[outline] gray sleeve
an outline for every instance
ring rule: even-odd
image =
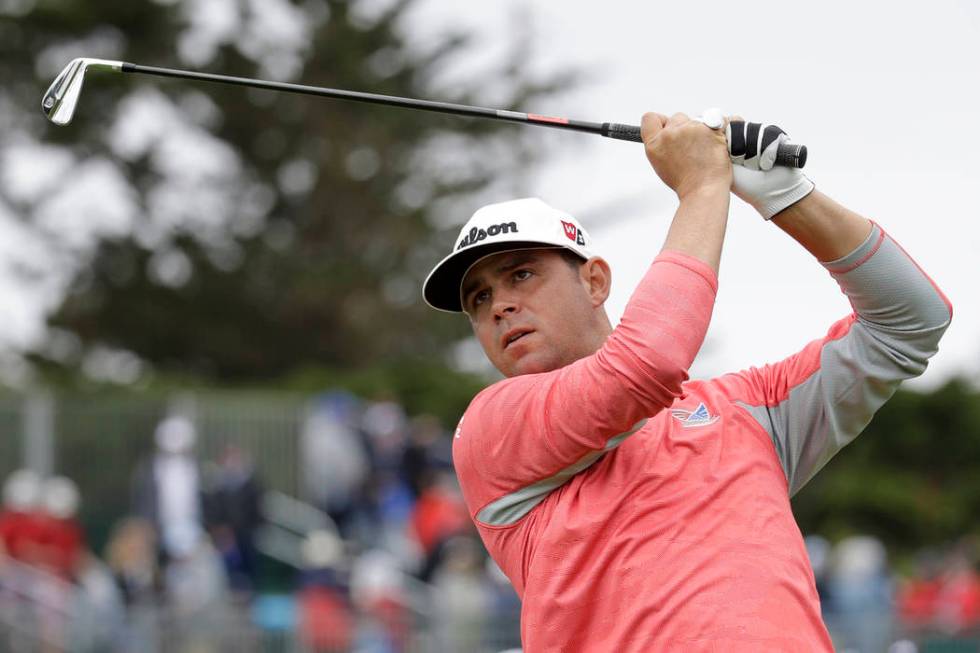
[[[893,395],[902,380],[918,376],[926,369],[928,359],[938,351],[938,342],[951,320],[951,308],[944,295],[897,244],[876,225],[867,240],[852,253],[825,266],[848,297],[856,315],[844,333],[830,335],[819,343],[819,364],[787,392],[766,391],[766,396],[775,398],[764,402],[737,401],[769,432],[787,477],[791,496],[804,486],[839,450],[849,443],[867,426],[875,412]],[[786,377],[803,376],[798,369],[780,374],[778,370],[766,383],[794,383]]]

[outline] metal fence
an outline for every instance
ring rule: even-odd
[[[23,400],[19,398],[2,398],[0,402],[0,475],[4,478],[16,469],[24,464],[24,453],[22,449],[23,439]]]
[[[72,479],[79,487],[82,503],[79,516],[96,545],[102,545],[112,524],[130,511],[131,480],[138,463],[153,450],[153,431],[158,422],[170,412],[177,411],[190,415],[198,426],[197,457],[203,461],[215,460],[225,445],[233,442],[251,454],[264,486],[299,498],[303,495],[299,469],[301,433],[311,396],[295,394],[264,392],[211,392],[145,396],[137,393],[122,395],[8,395],[0,398],[0,477],[20,467],[30,467],[42,474],[62,474]]]

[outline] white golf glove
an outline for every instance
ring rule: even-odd
[[[774,166],[777,150],[780,144],[790,139],[778,126],[736,120],[729,122],[726,128],[726,136],[733,165],[733,192],[741,199],[752,206],[767,220],[806,196],[814,189],[814,185],[799,168],[779,166]]]

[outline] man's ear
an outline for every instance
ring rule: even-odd
[[[592,257],[583,263],[580,268],[580,278],[589,294],[592,300],[593,305],[597,307],[603,305],[609,295],[611,288],[611,269],[608,263],[601,257]]]

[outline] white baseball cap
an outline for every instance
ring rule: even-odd
[[[423,284],[423,295],[425,302],[436,309],[451,312],[462,312],[460,297],[460,286],[468,271],[483,258],[493,254],[524,249],[549,248],[565,248],[586,260],[594,255],[590,249],[591,238],[574,217],[550,206],[539,198],[525,198],[485,206],[476,211],[460,232],[452,252],[435,266]]]

